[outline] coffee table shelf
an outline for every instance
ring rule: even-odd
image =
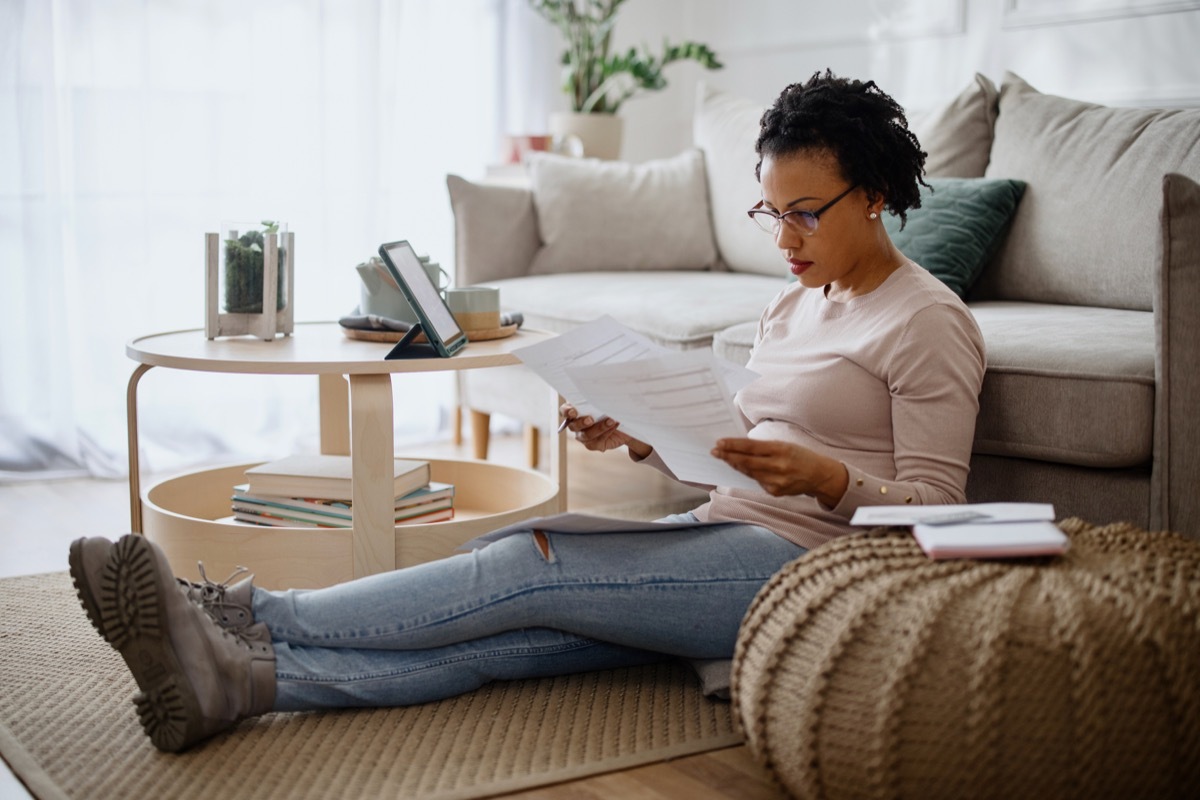
[[[241,563],[252,567],[256,584],[265,588],[316,588],[354,579],[353,529],[324,529],[257,526],[228,520],[233,485],[243,482],[243,471],[254,464],[242,464],[188,473],[159,482],[143,493],[143,520],[147,534],[164,549],[176,573],[194,578],[196,561],[203,561],[209,577],[220,581]],[[460,544],[483,533],[530,517],[557,513],[557,486],[548,476],[531,470],[475,460],[430,460],[433,480],[456,485],[455,518],[444,522],[395,526],[395,566],[401,568],[452,555]]]

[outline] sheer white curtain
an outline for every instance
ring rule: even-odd
[[[512,45],[514,3],[507,0],[0,0],[0,480],[78,474],[120,476],[125,470],[125,386],[134,365],[124,354],[124,343],[141,334],[203,326],[203,236],[226,220],[283,219],[296,235],[296,320],[331,320],[350,312],[359,300],[355,266],[386,240],[406,238],[449,268],[453,260],[452,219],[443,179],[448,171],[476,177],[494,156],[505,125],[504,94],[521,90],[501,80],[499,67]],[[140,384],[143,467],[160,471],[243,455],[268,457],[316,445],[316,378],[233,376],[154,370]],[[397,437],[434,435],[452,399],[451,382],[434,377],[397,385]]]

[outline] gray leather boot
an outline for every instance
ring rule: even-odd
[[[70,572],[85,612],[102,637],[121,654],[141,690],[133,697],[142,725],[154,745],[162,751],[177,752],[233,726],[242,719],[271,711],[275,694],[275,656],[264,624],[252,624],[240,629],[220,627],[206,611],[188,599],[186,588],[177,582],[162,550],[141,535],[128,535],[114,543],[99,537],[75,540],[70,549]]]

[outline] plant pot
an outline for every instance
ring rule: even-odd
[[[623,129],[623,119],[613,114],[562,112],[552,112],[549,119],[550,133],[555,142],[561,142],[570,136],[576,137],[581,142],[584,156],[613,160],[619,159],[620,155]]]

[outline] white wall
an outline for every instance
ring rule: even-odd
[[[841,0],[837,3],[802,0],[631,0],[623,7],[615,35],[617,46],[646,43],[657,49],[663,39],[700,41],[711,46],[726,65],[722,71],[708,72],[691,63],[673,65],[664,73],[670,84],[665,91],[629,101],[620,112],[626,120],[624,158],[635,162],[672,154],[690,144],[690,120],[696,84],[700,80],[767,105],[782,88],[827,67],[842,75],[874,80],[913,112],[930,107],[957,94],[980,71],[999,84],[1005,70],[1014,71],[1042,92],[1113,105],[1200,106],[1200,0]]]

